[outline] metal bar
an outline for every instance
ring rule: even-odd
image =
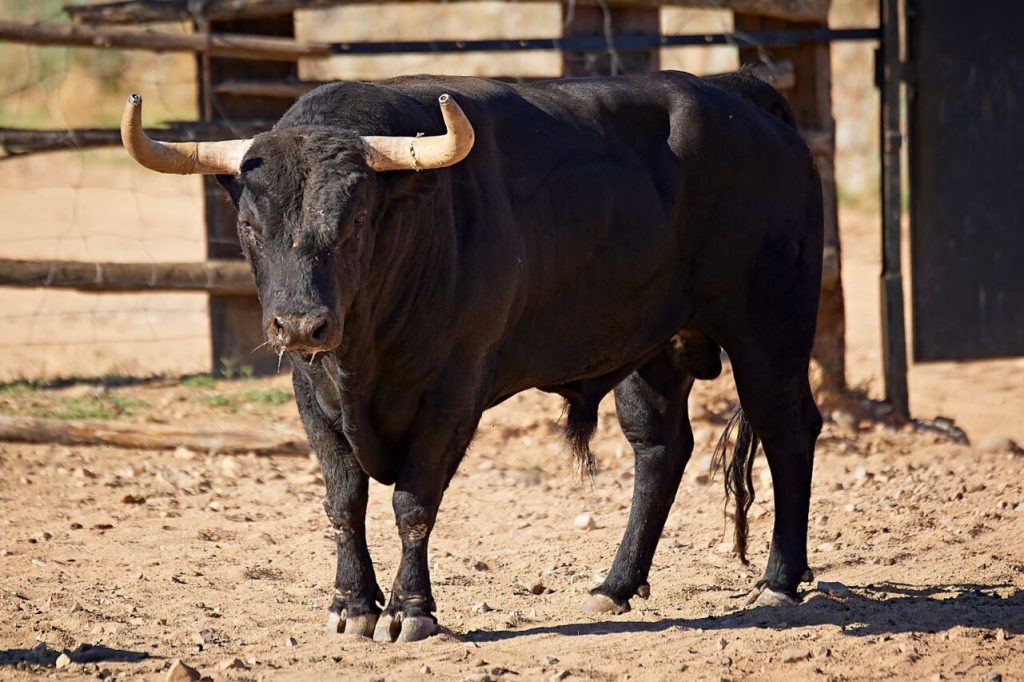
[[[909,402],[903,288],[901,265],[901,168],[900,98],[901,70],[899,35],[899,0],[881,0],[879,6],[880,21],[883,37],[876,59],[880,59],[881,117],[881,145],[882,247],[881,300],[883,363],[886,397],[895,413],[905,418],[909,418]]]
[[[740,47],[792,47],[809,44],[824,44],[842,41],[880,40],[882,32],[876,28],[831,29],[825,28],[741,33],[660,35],[656,34],[627,34],[613,36],[611,47],[617,50],[640,50],[663,47],[730,45]],[[422,53],[454,53],[547,50],[586,52],[607,52],[610,46],[607,37],[595,35],[552,38],[415,41],[406,41],[342,43],[329,43],[330,52],[341,55],[376,55]]]

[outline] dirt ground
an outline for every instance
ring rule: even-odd
[[[692,402],[697,445],[651,570],[652,596],[621,617],[592,617],[576,608],[608,567],[625,524],[634,464],[607,400],[594,446],[602,468],[593,486],[575,484],[559,435],[560,401],[536,392],[523,393],[487,414],[469,455],[448,491],[432,541],[431,568],[442,633],[420,643],[396,646],[322,633],[334,572],[332,531],[320,505],[323,493],[315,462],[301,457],[231,456],[201,451],[147,452],[106,448],[0,444],[0,678],[157,678],[178,657],[214,680],[346,678],[355,679],[550,680],[791,679],[1019,679],[1024,666],[1024,457],[1005,451],[982,452],[931,432],[854,420],[827,424],[819,443],[811,513],[810,558],[817,580],[842,583],[830,595],[810,585],[800,606],[744,610],[743,597],[763,568],[773,515],[768,472],[758,457],[758,499],[752,513],[752,566],[745,570],[730,553],[720,479],[709,480],[709,452],[733,400],[729,377],[697,386]],[[166,382],[109,388],[77,384],[62,390],[10,386],[0,398],[3,413],[64,415],[107,409],[125,420],[299,431],[286,376],[263,380]],[[373,484],[368,526],[379,583],[389,586],[399,553],[387,489]],[[579,514],[591,515],[597,527],[579,531],[573,522]],[[60,652],[69,652],[70,664],[55,668]]]

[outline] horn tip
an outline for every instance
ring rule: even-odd
[[[137,93],[133,93],[128,96],[128,103],[134,105],[140,105],[142,102],[142,96]]]
[[[439,104],[442,106],[447,105],[451,100],[451,96],[446,93],[441,95],[438,99]]]

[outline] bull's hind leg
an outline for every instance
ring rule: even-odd
[[[807,528],[815,442],[821,429],[822,422],[809,386],[806,361],[793,362],[793,358],[766,353],[761,349],[748,347],[731,355],[739,394],[744,413],[762,444],[771,471],[775,502],[775,520],[770,551],[764,576],[753,596],[758,604],[772,604],[795,601],[797,587],[809,569],[807,559]]]
[[[649,594],[648,575],[657,545],[680,482],[684,468],[691,455],[694,443],[687,413],[687,399],[694,380],[677,362],[670,347],[666,349],[615,388],[616,407],[620,424],[635,453],[635,474],[633,499],[626,530],[609,573],[602,584],[593,590],[582,608],[587,611],[621,613],[630,610],[629,600],[634,594],[646,599]]]

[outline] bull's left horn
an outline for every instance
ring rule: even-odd
[[[126,103],[121,122],[121,136],[124,147],[135,160],[145,167],[158,172],[180,174],[238,174],[245,154],[252,143],[252,139],[241,139],[212,142],[176,142],[166,143],[155,141],[148,137],[143,129],[141,117],[142,97],[137,94],[131,94]]]
[[[443,168],[459,163],[468,155],[475,141],[475,134],[469,119],[450,95],[442,94],[438,100],[447,131],[444,135],[421,137],[389,136],[366,136],[362,139],[367,148],[367,163],[375,171],[420,170]]]

